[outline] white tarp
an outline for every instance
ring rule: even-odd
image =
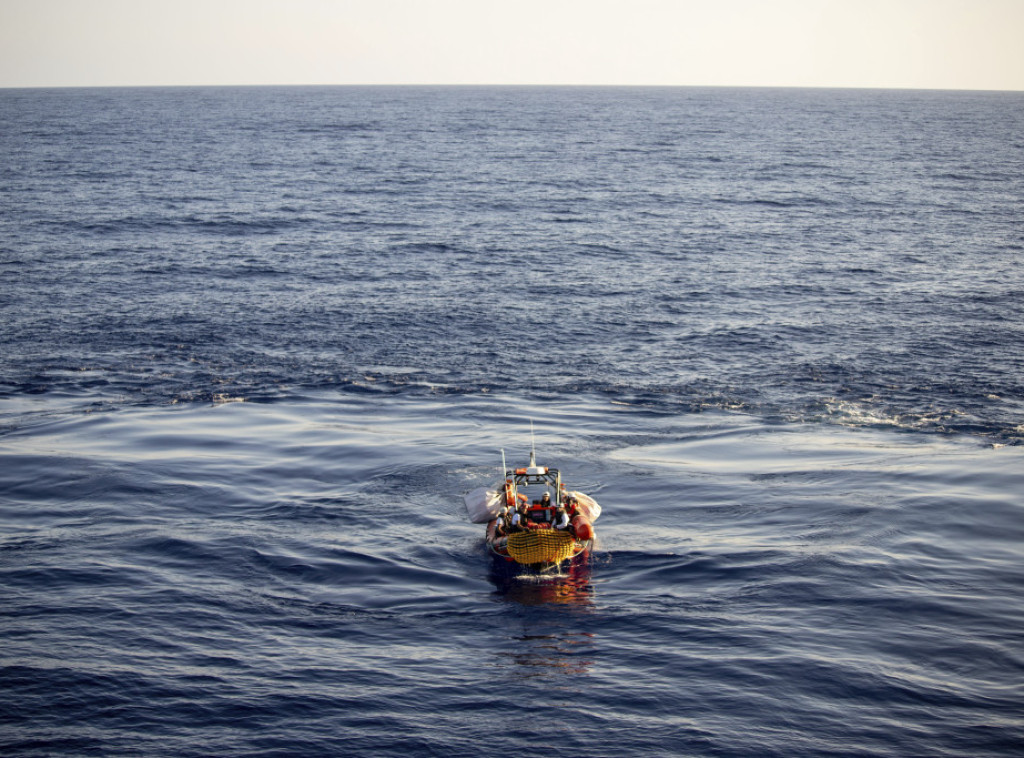
[[[579,510],[586,519],[592,523],[598,519],[601,514],[601,506],[592,498],[585,494],[576,491],[572,491],[568,494],[577,499]]]
[[[471,523],[485,523],[497,517],[504,506],[504,498],[503,493],[491,490],[486,487],[480,487],[465,495],[464,500]]]

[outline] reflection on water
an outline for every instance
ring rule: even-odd
[[[575,611],[590,611],[594,606],[594,590],[591,580],[590,555],[586,553],[578,557],[572,564],[554,572],[536,572],[496,559],[493,564],[490,577],[496,588],[496,594],[501,600],[523,606],[530,611],[521,616],[520,633],[511,635],[504,646],[497,650],[497,665],[515,670],[517,677],[530,678],[558,675],[588,674],[594,662],[596,635],[574,623],[589,614],[579,615]],[[570,615],[539,613],[543,608],[571,611]]]
[[[528,606],[558,604],[588,607],[593,607],[593,588],[591,584],[591,565],[589,552],[580,555],[569,564],[555,571],[539,572],[499,559],[493,560],[490,580],[495,584],[497,594],[504,599]]]
[[[523,669],[519,672],[523,678],[529,678],[553,675],[576,675],[589,673],[594,661],[595,634],[587,632],[570,632],[559,634],[550,634],[522,635],[511,638],[508,649],[499,653],[499,664],[506,664],[510,663]]]

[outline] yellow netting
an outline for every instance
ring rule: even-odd
[[[523,564],[546,563],[557,563],[572,556],[575,546],[575,541],[572,535],[566,531],[550,530],[530,530],[511,534],[508,538],[507,547],[509,553],[516,562]]]

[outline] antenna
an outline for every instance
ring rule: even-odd
[[[531,432],[531,446],[530,467],[536,467],[535,452],[535,445],[534,424],[532,419],[530,420]]]
[[[504,449],[501,449],[502,458],[502,462],[501,479],[504,480],[506,476],[507,472],[505,453]]]

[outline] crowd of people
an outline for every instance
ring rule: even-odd
[[[571,520],[577,507],[573,497],[564,496],[562,502],[553,502],[549,493],[545,492],[541,499],[531,502],[522,500],[522,495],[518,498],[509,498],[511,504],[502,509],[499,515],[496,532],[498,537],[529,529],[544,529],[571,530]]]

